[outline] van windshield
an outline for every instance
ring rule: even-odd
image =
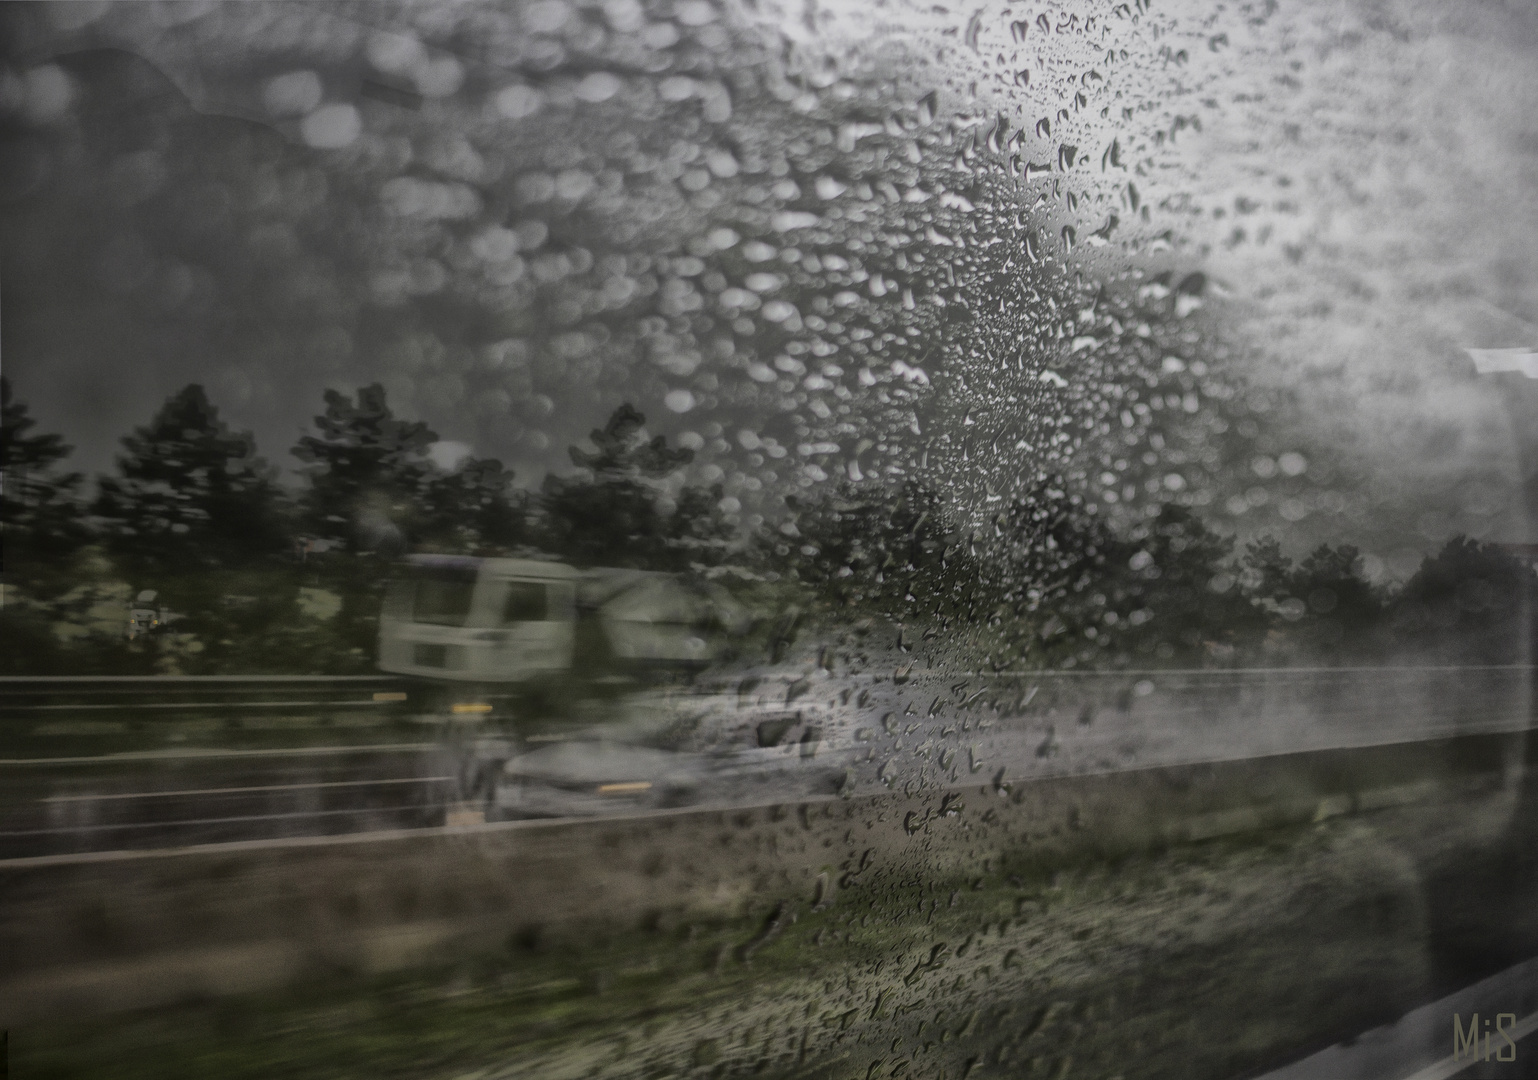
[[[459,569],[433,568],[418,571],[412,582],[411,605],[411,617],[413,622],[452,626],[463,626],[469,614],[475,582],[475,572]]]

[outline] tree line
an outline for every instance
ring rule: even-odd
[[[906,643],[917,648],[927,639],[970,650],[974,662],[995,667],[1124,667],[1412,662],[1527,663],[1533,626],[1533,570],[1500,546],[1458,536],[1445,542],[1402,584],[1370,580],[1361,551],[1349,544],[1320,544],[1296,561],[1270,536],[1244,544],[1218,533],[1186,506],[1165,502],[1137,525],[1117,531],[1058,477],[1048,476],[980,529],[947,525],[939,497],[917,483],[895,491],[847,486],[839,493],[792,506],[796,537],[777,547],[780,555],[798,557],[794,572],[828,604],[854,615],[872,609],[913,627]]]
[[[324,409],[294,447],[302,483],[291,491],[245,433],[231,429],[200,385],[188,385],[124,439],[113,471],[88,488],[84,475],[63,468],[71,450],[58,434],[44,433],[1,378],[0,469],[7,602],[0,615],[5,670],[35,673],[58,671],[365,671],[371,668],[381,590],[393,559],[411,550],[558,558],[577,564],[722,574],[778,620],[768,636],[782,643],[798,620],[849,628],[877,618],[897,624],[899,647],[916,648],[935,638],[997,667],[1373,660],[1393,651],[1479,662],[1523,662],[1531,572],[1495,546],[1459,537],[1449,542],[1400,587],[1370,582],[1354,547],[1324,544],[1295,562],[1270,538],[1237,547],[1187,508],[1167,503],[1139,525],[1115,531],[1057,477],[1046,477],[981,527],[960,525],[936,491],[917,481],[847,483],[787,498],[783,517],[745,535],[723,511],[723,489],[678,482],[693,452],[645,434],[645,416],[627,403],[570,455],[574,470],[526,491],[498,459],[470,457],[441,469],[428,453],[439,437],[425,423],[396,416],[379,385],[324,394]],[[172,635],[127,642],[110,614],[143,588],[181,617]]]
[[[114,470],[88,491],[83,474],[61,467],[72,450],[58,434],[35,432],[36,423],[4,379],[2,516],[7,585],[14,595],[3,617],[13,669],[29,663],[49,668],[84,658],[81,628],[103,591],[83,584],[112,579],[133,593],[153,589],[160,605],[179,614],[177,640],[196,639],[195,655],[178,657],[177,666],[213,670],[233,665],[359,667],[371,662],[379,590],[390,560],[409,551],[556,556],[578,564],[677,570],[720,563],[735,538],[720,509],[721,489],[663,483],[692,460],[693,452],[644,435],[645,417],[627,403],[590,435],[594,449],[571,448],[574,474],[548,477],[537,492],[516,488],[514,473],[495,458],[465,457],[449,470],[434,464],[429,452],[439,437],[427,424],[395,415],[381,386],[364,386],[354,395],[326,390],[323,411],[291,450],[300,463],[301,486],[291,491],[257,449],[252,435],[231,428],[199,384],[174,393],[147,423],[122,439]],[[94,661],[132,667],[147,662],[158,646],[95,642]],[[304,612],[306,588],[335,597],[340,605],[321,633]]]

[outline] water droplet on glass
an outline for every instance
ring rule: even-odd
[[[920,126],[927,126],[932,123],[936,115],[938,99],[937,92],[931,91],[920,98],[917,104],[917,118]]]
[[[356,108],[349,104],[333,104],[323,106],[310,113],[301,124],[301,135],[307,145],[318,149],[340,149],[352,144],[362,132],[362,122]]]

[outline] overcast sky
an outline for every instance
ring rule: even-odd
[[[1149,341],[1182,364],[1199,355],[1239,384],[1283,389],[1292,402],[1250,460],[1160,462],[1226,526],[1358,538],[1401,565],[1454,530],[1515,539],[1513,442],[1497,389],[1474,378],[1464,347],[1538,346],[1538,15],[1529,4],[1342,3],[1097,5],[992,3],[964,16],[922,4],[765,5],[542,1],[510,5],[262,4],[9,5],[0,15],[13,48],[3,78],[3,364],[42,421],[77,445],[76,468],[106,468],[117,438],[181,385],[194,380],[280,464],[327,388],[383,381],[400,410],[429,420],[455,451],[499,456],[532,482],[619,401],[634,401],[660,429],[701,450],[692,478],[720,481],[747,506],[774,488],[945,462],[995,494],[1057,452],[1041,433],[1121,410],[1086,387],[1149,360]],[[1093,311],[1081,331],[1065,332],[1059,300],[1082,283],[1173,267],[1216,283],[1140,341],[1126,315]],[[1282,514],[1264,492],[1284,451],[1330,468]],[[986,429],[993,460],[974,460],[963,423]],[[978,186],[956,185],[957,169],[977,171]]]

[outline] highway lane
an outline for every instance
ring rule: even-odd
[[[1528,726],[1530,669],[1450,667],[1209,671],[1043,672],[921,672],[900,658],[893,666],[836,672],[821,666],[788,666],[637,693],[594,705],[574,722],[527,716],[394,716],[377,732],[402,738],[347,745],[166,745],[113,754],[58,754],[0,759],[0,858],[474,823],[494,804],[496,778],[505,759],[552,741],[610,738],[652,740],[664,732],[681,761],[707,760],[712,773],[687,800],[697,806],[748,805],[900,791],[908,795],[988,786],[1003,794],[1013,785],[1052,776],[1106,774],[1164,766],[1251,759],[1300,751],[1432,740],[1481,732],[1524,732]],[[623,798],[601,801],[603,814],[634,818],[650,811]],[[313,708],[305,739],[321,737],[332,719],[325,707]],[[542,807],[545,814],[590,813],[558,802]],[[307,711],[288,701],[269,706],[288,715]],[[242,729],[229,727],[214,737],[227,740]],[[150,693],[154,683],[140,681],[134,693]]]

